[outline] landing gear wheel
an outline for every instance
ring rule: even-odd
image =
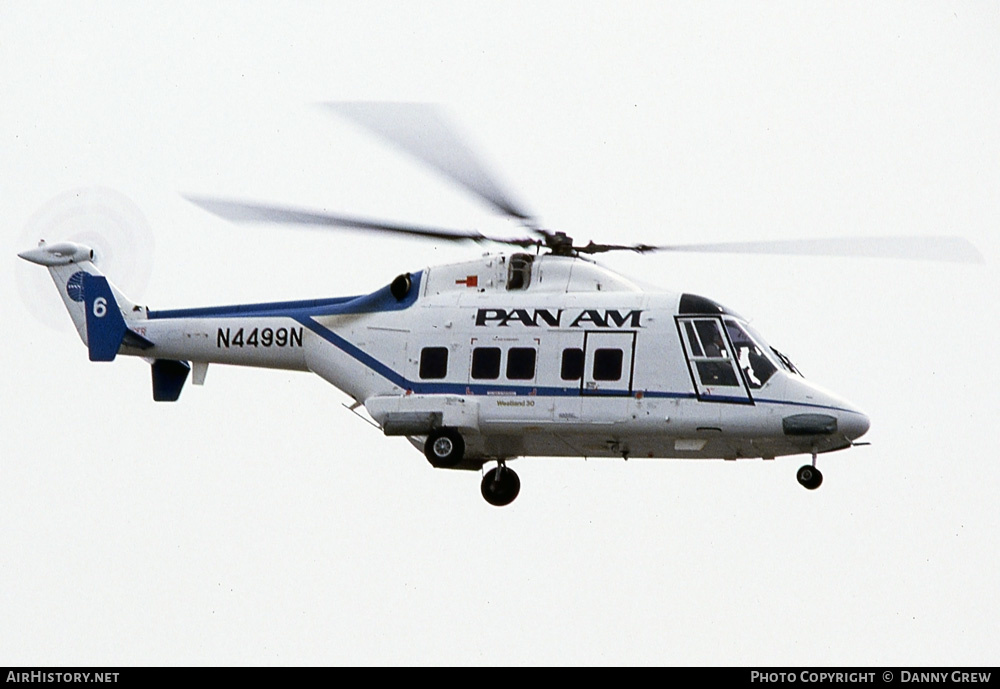
[[[439,468],[450,468],[459,464],[463,459],[465,447],[464,441],[459,433],[452,429],[439,429],[432,432],[425,443],[424,452],[426,457],[432,466]]]
[[[481,484],[481,492],[487,502],[495,506],[504,506],[509,504],[519,495],[520,481],[516,473],[511,469],[507,468],[503,463],[486,473]]]
[[[823,480],[822,473],[816,467],[809,465],[804,465],[797,471],[797,480],[801,485],[810,490],[815,490],[821,485]]]

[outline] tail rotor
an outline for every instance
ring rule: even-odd
[[[83,245],[93,249],[93,262],[105,273],[113,276],[116,286],[128,295],[141,296],[152,272],[154,240],[149,224],[139,208],[124,194],[107,188],[92,187],[69,190],[50,199],[30,218],[21,234],[18,247],[35,246],[40,239]],[[63,314],[59,298],[53,293],[51,277],[22,261],[16,261],[15,276],[18,292],[27,309],[42,323],[56,330],[65,331],[70,323]]]

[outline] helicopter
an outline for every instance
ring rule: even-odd
[[[141,357],[151,364],[153,400],[177,402],[188,378],[202,386],[210,363],[313,372],[353,398],[352,412],[362,407],[384,435],[406,438],[435,469],[481,472],[481,494],[491,506],[508,506],[520,493],[520,479],[507,462],[523,457],[593,457],[719,459],[765,459],[802,454],[812,456],[796,473],[799,484],[812,491],[823,483],[817,455],[853,448],[870,428],[870,418],[853,404],[803,377],[791,360],[737,313],[705,296],[645,286],[596,262],[592,256],[609,252],[728,252],[916,258],[970,262],[982,259],[968,241],[953,237],[878,237],[677,245],[578,243],[564,232],[545,229],[502,187],[434,106],[408,103],[326,103],[327,107],[431,167],[523,228],[519,238],[396,223],[283,206],[191,195],[186,199],[227,221],[319,226],[448,242],[488,243],[514,248],[462,262],[403,272],[377,290],[361,295],[196,308],[154,309],[132,302],[98,269],[93,249],[73,242],[44,242],[18,256],[48,268],[91,361],[112,362],[118,355]]]

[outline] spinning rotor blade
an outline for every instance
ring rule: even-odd
[[[307,225],[321,227],[332,227],[398,234],[450,241],[486,241],[523,247],[539,245],[539,240],[527,238],[521,239],[493,238],[482,234],[477,231],[463,231],[390,223],[375,220],[276,206],[185,195],[187,200],[218,216],[231,221],[245,223],[281,223]]]
[[[532,215],[514,201],[484,166],[477,155],[461,139],[439,109],[431,104],[418,103],[364,102],[333,102],[323,104],[332,110],[403,150],[484,200],[504,214],[522,220],[530,220]]]
[[[983,257],[976,247],[967,240],[959,237],[937,236],[884,236],[880,237],[851,237],[819,239],[784,240],[661,246],[637,245],[627,248],[639,252],[688,252],[803,255],[855,257],[893,258],[950,262],[984,263]]]
[[[580,254],[592,254],[603,253],[613,251],[633,251],[639,253],[643,253],[660,250],[660,248],[643,244],[627,245],[605,244],[600,244],[590,241],[587,245],[579,247],[572,247],[572,252]]]
[[[134,298],[141,297],[153,270],[155,239],[149,222],[135,202],[119,191],[102,187],[82,187],[68,190],[50,199],[32,215],[23,229],[18,246],[24,248],[35,246],[40,238],[55,242],[67,241],[83,244],[95,251],[95,262],[102,271],[113,277],[116,286]],[[17,286],[24,302],[34,316],[51,328],[61,330],[71,327],[58,298],[52,290],[52,281],[47,271],[41,271],[19,260],[15,270]]]

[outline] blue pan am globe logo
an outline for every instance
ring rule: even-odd
[[[84,302],[84,296],[83,283],[85,272],[83,271],[78,271],[69,278],[66,288],[68,295],[73,301],[80,302]]]

